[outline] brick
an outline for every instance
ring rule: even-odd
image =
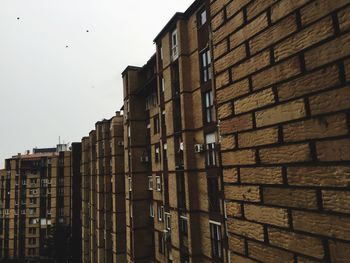
[[[311,0],[292,0],[294,1],[287,0],[283,0],[281,1],[280,1],[271,7],[271,18],[272,22],[275,22],[280,19],[299,8]]]
[[[247,219],[261,223],[273,225],[283,227],[287,227],[289,226],[288,219],[288,214],[287,209],[278,208],[262,206],[257,205],[245,204],[244,207],[244,214]]]
[[[259,70],[269,65],[270,63],[270,55],[269,51],[265,51],[253,57],[252,57],[236,66],[232,68],[232,76],[233,80],[237,80],[242,78]]]
[[[227,0],[216,0],[215,2],[211,3],[210,8],[210,12],[212,16],[219,12],[220,10],[224,8],[227,2]]]
[[[260,192],[259,187],[255,186],[242,186],[230,185],[226,185],[225,188],[225,199],[229,199],[242,201],[259,202],[260,200]]]
[[[283,128],[283,137],[285,142],[293,142],[306,140],[323,138],[344,135],[348,133],[348,130],[346,116],[345,114],[338,114],[340,115],[327,116],[299,122],[286,125]]]
[[[230,72],[226,71],[218,75],[216,75],[215,80],[216,84],[216,88],[219,89],[222,87],[227,85],[227,83],[228,85],[230,80],[229,73]]]
[[[251,238],[257,240],[263,241],[264,239],[264,235],[263,226],[260,224],[238,219],[232,219],[228,218],[227,223],[228,231],[235,234]]]
[[[250,111],[256,109],[275,103],[275,97],[273,92],[272,89],[267,89],[262,91],[251,94],[248,96],[241,99],[235,100],[234,103],[235,114],[238,114]]]
[[[281,184],[283,183],[282,172],[282,168],[278,167],[255,167],[253,168],[240,168],[240,173],[241,181],[242,183],[261,184]]]
[[[230,45],[231,49],[238,46],[268,26],[268,22],[266,12],[255,19],[238,31],[231,35],[230,36],[229,41],[230,39]]]
[[[300,257],[298,256],[297,258],[297,262],[300,263],[319,263],[319,261],[315,261],[308,258]]]
[[[243,12],[239,12],[225,24],[217,30],[213,32],[213,41],[214,45],[219,42],[241,26],[243,23]]]
[[[238,62],[246,57],[246,50],[244,45],[242,45],[238,47],[231,51],[227,54],[215,62],[215,70],[217,73],[220,72],[225,69]]]
[[[311,154],[310,149],[308,144],[297,144],[293,145],[287,145],[271,148],[263,149],[259,150],[259,152],[261,163],[267,164],[286,163],[302,162],[311,161]]]
[[[240,10],[248,3],[251,1],[249,0],[241,0],[239,1],[231,1],[226,7],[226,14],[228,18],[229,18],[239,11]]]
[[[341,263],[348,263],[349,261],[350,249],[350,245],[349,243],[345,243],[338,241],[329,241],[329,246],[330,254],[332,262]]]
[[[305,52],[305,59],[306,69],[310,70],[323,65],[337,60],[343,57],[350,55],[350,44],[349,46],[350,38],[350,32],[337,38],[309,51]]]
[[[223,169],[223,181],[226,183],[233,183],[237,182],[238,178],[237,169],[233,168],[234,169]]]
[[[271,205],[281,206],[286,207],[302,208],[309,209],[317,209],[317,198],[315,190],[294,189],[288,188],[273,188],[269,187],[263,189],[263,196],[264,204]]]
[[[318,70],[318,71],[310,73],[304,76],[280,85],[278,88],[278,96],[281,102],[289,99],[296,98],[303,95],[322,90],[335,86],[341,83],[339,77],[339,71],[337,65],[332,65],[332,66]]]
[[[300,73],[300,68],[299,61],[297,57],[295,57],[281,63],[277,64],[274,66],[256,74],[252,77],[252,80],[254,89],[260,89],[287,79],[297,75]]]
[[[305,212],[299,211],[292,211],[293,223],[294,229],[302,231],[325,236],[339,239],[350,240],[350,218],[346,217],[316,213]]]
[[[328,14],[341,7],[349,3],[348,0],[331,0],[333,1],[325,0],[318,0],[309,4],[303,8],[301,10],[301,16],[302,24],[305,25],[309,24]]]
[[[343,32],[350,29],[350,6],[342,10],[338,13],[338,18],[340,30]]]
[[[241,131],[248,130],[252,128],[252,115],[250,114],[246,114],[231,119],[222,121],[220,124],[220,130],[221,134],[225,135],[226,134]]]
[[[333,35],[334,33],[332,21],[331,17],[328,17],[308,27],[301,31],[296,34],[294,34],[275,47],[274,52],[276,61],[279,61],[284,58],[288,57],[297,53]]]
[[[251,54],[254,54],[263,49],[269,46],[286,37],[291,34],[297,30],[296,19],[295,15],[291,15],[284,19],[282,21],[271,27],[254,37],[249,41]]]
[[[228,185],[226,186],[225,187],[225,198],[235,200],[242,201],[259,202],[260,200],[260,192],[259,187],[255,186],[246,186]]]
[[[268,232],[269,238],[270,243],[275,246],[279,247],[295,252],[320,259],[323,259],[324,255],[324,251],[322,241],[321,239],[299,234],[289,232],[273,228],[269,228]]]
[[[233,99],[246,94],[249,92],[249,81],[248,79],[244,79],[244,80],[237,82],[223,89],[218,90],[216,96],[217,94],[217,101],[218,103],[222,103]]]
[[[229,102],[224,104],[223,104],[219,106],[218,107],[217,112],[219,119],[222,119],[229,116],[233,113],[233,108],[231,103]]]
[[[279,142],[278,141],[278,129],[275,127],[272,128],[269,128],[250,132],[242,133],[241,132],[238,136],[238,144],[240,148],[258,146],[271,144]]]
[[[214,46],[213,52],[214,54],[214,60],[217,60],[217,58],[224,54],[228,51],[228,43],[227,41],[223,41]]]
[[[230,135],[226,136],[222,136],[221,138],[220,145],[220,149],[223,150],[227,150],[234,149],[236,147],[236,143],[235,138],[233,135]]]
[[[316,95],[312,96],[309,100],[311,112],[311,114],[319,114],[333,112],[348,109],[350,108],[350,86],[344,88],[333,90]]]
[[[260,261],[260,262],[273,263],[294,263],[294,261],[293,254],[279,249],[264,245],[256,242],[250,241],[248,241],[248,247],[249,255],[250,257]]]
[[[241,256],[236,254],[231,254],[231,262],[246,263],[256,263],[257,261],[244,257]]]
[[[311,186],[334,187],[346,187],[350,185],[350,166],[326,166],[322,167],[291,167],[287,169],[288,183],[289,185],[304,186]]]
[[[225,17],[224,11],[222,10],[211,19],[211,26],[213,31],[214,31],[224,23]]]
[[[345,161],[350,160],[350,139],[343,139],[341,140],[336,140],[317,142],[316,145],[317,156],[320,161]]]
[[[226,206],[226,213],[228,217],[242,217],[242,211],[241,204],[237,202],[225,202]]]
[[[222,164],[225,165],[245,165],[254,164],[256,163],[255,156],[255,150],[242,150],[238,151],[224,152],[222,154]]]
[[[272,108],[260,111],[255,113],[257,127],[262,127],[274,124],[281,123],[302,118],[306,116],[304,101],[302,99],[294,101],[288,103],[279,105]]]
[[[251,1],[251,5],[250,3],[247,7],[247,16],[248,20],[252,19],[253,18],[260,13],[265,10],[279,0],[265,0],[263,1]]]
[[[230,235],[229,240],[228,238],[229,249],[232,251],[239,252],[237,253],[245,254],[245,245],[244,238],[234,235]]]
[[[350,192],[348,191],[339,191],[323,190],[322,193],[323,206],[324,210],[337,212],[350,214]]]

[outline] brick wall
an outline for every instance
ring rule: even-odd
[[[263,0],[215,0],[211,4],[214,64],[217,109],[220,122],[221,148],[227,216],[228,242],[232,262],[348,262],[350,255],[350,63],[350,0],[344,0]]]

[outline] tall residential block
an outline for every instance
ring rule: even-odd
[[[5,161],[5,170],[2,170],[0,179],[1,195],[0,222],[0,254],[1,258],[28,260],[36,260],[52,258],[53,254],[56,254],[58,260],[63,260],[68,258],[71,226],[71,182],[72,178],[71,167],[71,152],[67,149],[66,145],[58,145],[57,148],[41,149],[34,149],[32,154],[28,153],[24,155],[19,154]]]
[[[350,2],[329,0],[303,1],[217,0],[211,2],[213,53],[215,85],[223,171],[225,207],[226,207],[229,257],[232,262],[350,262],[350,192],[349,188],[350,176],[350,81]]]
[[[89,137],[82,138],[82,159],[81,163],[82,183],[82,244],[83,262],[125,262],[125,199],[124,195],[123,132],[123,118],[118,111],[116,116],[109,120],[106,119],[96,123],[94,131],[91,131]]]
[[[127,211],[127,244],[128,262],[211,262],[224,260],[225,249],[223,245],[224,229],[222,190],[222,180],[218,150],[219,150],[212,73],[210,31],[210,16],[209,1],[196,1],[183,13],[177,13],[154,39],[158,52],[142,67],[128,66],[123,73],[124,97],[125,170],[127,179],[126,191],[128,191],[126,207]]]

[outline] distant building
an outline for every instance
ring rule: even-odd
[[[82,179],[82,257],[83,262],[125,262],[126,258],[125,243],[125,205],[124,182],[123,129],[123,117],[118,111],[116,116],[109,120],[104,120],[96,123],[94,131],[91,131],[89,137],[82,138],[82,161],[81,165]]]
[[[0,210],[0,258],[34,260],[46,259],[54,257],[63,260],[69,257],[71,241],[72,211],[72,186],[74,182],[72,167],[71,151],[58,151],[63,147],[59,144],[57,148],[39,149],[34,149],[32,154],[28,153],[24,155],[19,154],[5,161],[5,169],[1,171],[0,178],[1,207]],[[79,173],[74,172],[74,177],[79,177]]]

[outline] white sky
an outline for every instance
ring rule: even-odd
[[[0,0],[0,168],[2,168],[4,159],[34,147],[54,147],[58,142],[58,137],[67,142],[79,141],[93,129],[95,122],[104,118],[110,118],[122,105],[122,84],[121,73],[127,65],[143,66],[155,51],[154,38],[177,11],[184,12],[194,0],[38,0]]]

